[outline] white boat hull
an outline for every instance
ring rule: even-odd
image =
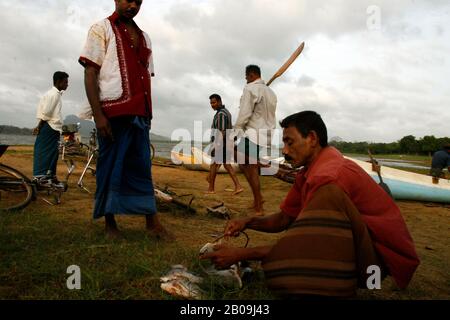
[[[201,150],[197,148],[193,147],[192,150],[192,154],[183,154],[172,151],[171,155],[173,163],[177,164],[181,164],[185,167],[190,170],[205,171],[209,172],[212,161],[210,156]],[[239,165],[235,163],[231,163],[232,167],[234,168],[235,172],[240,172]],[[223,166],[221,166],[218,171],[218,173],[228,173]]]
[[[384,183],[388,185],[395,199],[404,200],[426,201],[444,203],[450,203],[450,180],[444,179],[440,179],[438,184],[434,184],[431,176],[424,175],[383,166],[382,165],[380,173]],[[372,164],[370,163],[346,157],[348,159],[356,163],[361,167],[379,184],[379,178],[376,172],[372,170]]]

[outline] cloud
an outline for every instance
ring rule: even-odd
[[[306,49],[287,72],[272,85],[279,98],[278,119],[300,110],[313,108],[322,114],[332,135],[349,140],[394,141],[407,134],[449,136],[444,124],[450,121],[447,110],[450,99],[446,83],[450,69],[448,54],[450,47],[450,4],[446,1],[380,0],[376,2],[376,11],[367,11],[374,1],[346,0],[331,1],[269,0],[183,0],[156,0],[144,2],[136,21],[152,37],[156,72],[153,84],[154,114],[153,131],[169,136],[175,128],[193,128],[194,121],[204,121],[203,128],[209,127],[213,116],[208,98],[211,93],[219,93],[235,118],[238,113],[239,98],[244,84],[244,67],[251,63],[260,64],[265,79],[269,79],[302,41],[306,42]],[[23,0],[13,5],[10,1],[0,0],[1,81],[0,86],[0,122],[32,127],[35,123],[35,111],[39,98],[51,85],[51,76],[55,70],[64,70],[70,74],[69,87],[63,98],[63,114],[77,113],[84,101],[83,70],[77,61],[90,25],[113,12],[114,1],[91,2],[86,0],[46,1]],[[372,12],[378,12],[380,20],[374,31],[367,20],[374,17]]]

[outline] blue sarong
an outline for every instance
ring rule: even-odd
[[[94,220],[108,214],[135,215],[152,215],[156,213],[156,204],[151,172],[149,122],[146,118],[134,116],[118,117],[110,119],[114,141],[99,136],[99,156],[97,162],[96,178],[97,182],[96,198],[94,212]]]
[[[56,170],[59,153],[60,132],[53,129],[50,126],[46,121],[39,132],[35,141],[34,148],[33,171],[33,176],[42,176],[46,175],[55,176],[56,174]]]

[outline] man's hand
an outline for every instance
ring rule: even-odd
[[[210,253],[206,253],[200,256],[200,259],[204,260],[205,259],[210,259],[212,263],[216,266],[217,269],[225,269],[238,262],[243,259],[242,251],[246,249],[241,248],[227,247],[229,246],[219,244],[214,247],[215,251]]]
[[[237,219],[229,221],[226,226],[225,229],[224,233],[225,237],[227,237],[231,236],[235,237],[239,236],[240,232],[245,230],[251,218],[244,218],[240,219]]]
[[[107,138],[113,141],[114,140],[111,126],[109,120],[105,117],[103,113],[98,113],[100,114],[94,115],[94,120],[96,124],[97,131],[101,137]]]
[[[36,135],[37,136],[40,132],[41,129],[45,123],[45,121],[41,120],[40,120],[37,126],[33,129],[32,134],[32,135]]]

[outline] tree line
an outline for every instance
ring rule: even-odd
[[[343,153],[350,153],[367,154],[368,150],[370,150],[372,154],[402,154],[425,155],[431,155],[436,151],[441,149],[445,145],[450,144],[450,137],[437,138],[433,135],[429,136],[425,136],[419,139],[412,135],[408,135],[398,141],[389,143],[354,142],[336,141],[331,141],[329,144],[335,147]],[[33,129],[26,128],[22,128],[6,125],[0,125],[0,134],[31,135]],[[164,139],[166,140],[169,138],[159,137]]]
[[[423,155],[431,155],[436,151],[440,150],[445,145],[450,144],[450,137],[437,138],[433,135],[424,137],[419,139],[412,135],[408,135],[398,141],[389,143],[352,142],[338,141],[331,141],[330,144],[339,150],[344,153],[352,153],[367,154],[369,149],[372,154],[400,154]]]

